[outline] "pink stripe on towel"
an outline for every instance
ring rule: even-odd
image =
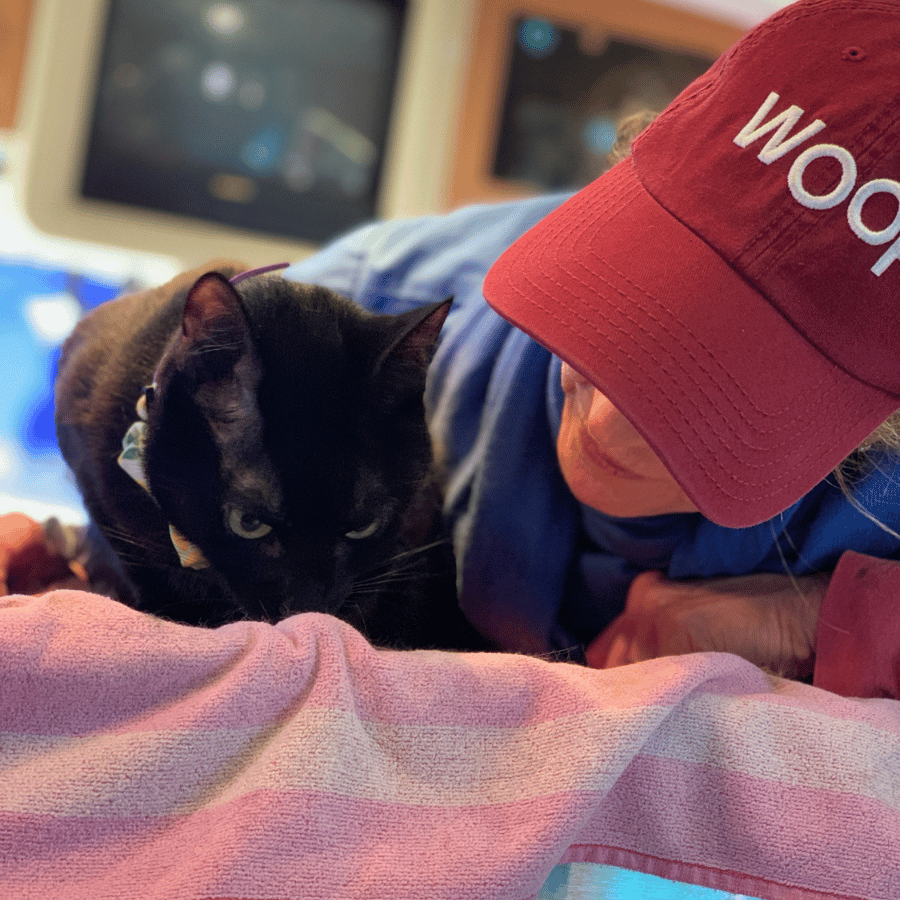
[[[62,590],[44,597],[0,599],[0,897],[69,900],[140,897],[144,900],[411,897],[524,899],[535,895],[554,865],[564,860],[618,861],[657,874],[763,897],[861,897],[896,900],[900,834],[900,702],[855,701],[770,677],[732,655],[700,654],[601,672],[517,656],[376,652],[351,628],[326,615],[302,615],[278,624],[240,623],[208,631],[163,623],[95,595]]]

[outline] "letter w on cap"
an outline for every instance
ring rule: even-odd
[[[776,133],[770,138],[758,155],[758,159],[768,165],[792,150],[826,127],[824,122],[818,119],[787,140],[785,139],[804,113],[803,109],[794,104],[767,122],[763,122],[764,117],[769,114],[780,96],[776,93],[771,92],[751,120],[734,139],[734,143],[743,149],[765,134],[776,129]]]

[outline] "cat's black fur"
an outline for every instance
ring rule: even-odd
[[[189,624],[215,625],[241,618],[279,619],[299,611],[331,612],[359,627],[376,645],[484,649],[487,645],[463,618],[456,603],[453,555],[440,524],[440,496],[435,483],[422,399],[426,369],[450,301],[392,316],[372,315],[326,289],[294,284],[274,276],[255,276],[233,287],[227,280],[237,267],[220,264],[213,273],[188,272],[163,287],[118,298],[86,315],[64,346],[56,387],[56,427],[61,450],[77,481],[93,523],[121,566],[120,599],[146,611]],[[144,472],[152,497],[117,464],[124,435],[136,418],[135,404],[150,383]],[[182,568],[169,535],[170,524],[203,551],[210,568]]]

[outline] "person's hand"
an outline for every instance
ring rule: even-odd
[[[625,610],[591,643],[586,652],[587,664],[595,668],[609,668],[662,656],[683,654],[700,651],[721,651],[735,653],[759,666],[786,677],[804,677],[811,674],[814,662],[816,630],[820,608],[828,585],[828,576],[816,575],[795,577],[779,574],[757,574],[737,577],[679,582],[666,580],[660,572],[648,571],[636,577],[629,590]]]
[[[86,576],[77,564],[69,561],[48,543],[43,525],[19,512],[0,516],[0,596],[8,594],[38,594],[59,588],[91,589]]]

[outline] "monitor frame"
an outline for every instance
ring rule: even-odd
[[[316,244],[268,235],[183,216],[82,197],[80,187],[109,0],[38,0],[31,27],[19,129],[26,145],[17,190],[24,212],[37,229],[56,236],[172,257],[186,267],[224,255],[258,265],[282,259],[295,260],[315,251]],[[409,0],[409,19],[400,50],[400,63],[376,205],[376,217],[389,218],[430,213],[443,206],[455,139],[454,126],[464,75],[475,0]],[[442,78],[434,78],[435,67],[440,67]]]
[[[491,171],[501,123],[506,78],[512,46],[510,35],[513,21],[522,16],[534,16],[577,31],[588,31],[598,39],[620,39],[662,49],[693,53],[713,60],[738,40],[746,29],[740,22],[712,16],[722,6],[711,0],[705,13],[700,12],[701,3],[660,3],[649,0],[628,0],[599,4],[593,0],[481,0],[475,11],[472,36],[473,53],[466,80],[460,111],[460,122],[447,198],[449,205],[459,205],[477,197],[482,200],[505,201],[536,192],[527,185],[495,177]],[[494,85],[493,89],[486,91],[484,85]]]

